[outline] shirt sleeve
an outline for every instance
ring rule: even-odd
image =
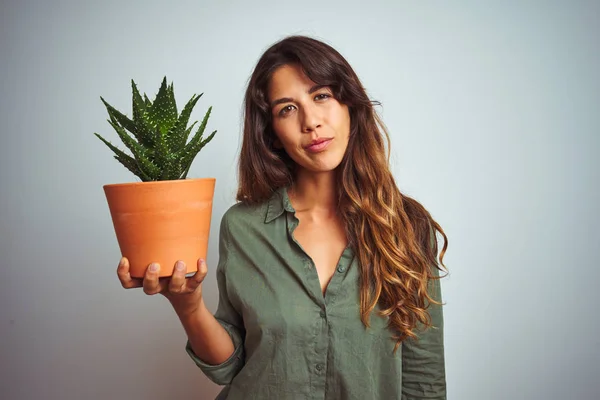
[[[233,342],[235,350],[227,360],[220,364],[214,365],[208,364],[201,360],[193,351],[189,339],[186,344],[186,351],[195,363],[210,380],[219,385],[229,385],[234,378],[242,368],[245,362],[244,342],[245,332],[243,325],[243,321],[240,315],[232,305],[228,296],[226,272],[226,265],[231,257],[230,252],[230,236],[226,213],[222,219],[220,228],[219,243],[219,261],[217,267],[217,283],[219,294],[219,300],[217,310],[214,315],[217,320],[229,334]]]
[[[446,400],[446,385],[443,328],[443,315],[442,306],[431,303],[429,309],[432,324],[431,328],[417,331],[417,339],[407,339],[402,343],[402,400]],[[438,302],[442,302],[440,279],[431,279],[429,286],[429,295]],[[433,276],[439,276],[439,270],[433,266]],[[436,238],[432,232],[432,242]]]

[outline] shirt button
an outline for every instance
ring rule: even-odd
[[[324,318],[326,317],[326,313],[324,311],[320,311],[320,315],[323,319]]]
[[[316,367],[317,371],[321,371],[323,369],[323,365],[321,364],[317,364]]]
[[[340,265],[339,267],[338,265],[337,271],[341,273],[345,272],[345,270],[346,270],[344,266]]]

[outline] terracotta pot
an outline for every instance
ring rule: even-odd
[[[187,273],[197,271],[197,259],[207,257],[215,183],[215,178],[177,180],[112,184],[103,186],[109,207],[116,235],[122,256],[127,257],[130,263],[130,272],[132,277],[143,277],[150,263],[157,262],[161,265],[159,277],[171,276],[177,259],[186,262]]]

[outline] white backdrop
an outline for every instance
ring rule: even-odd
[[[205,301],[214,311],[217,301],[215,274],[219,220],[234,200],[243,90],[258,57],[271,44],[289,34],[300,33],[323,39],[338,49],[355,68],[372,98],[382,101],[381,113],[392,135],[393,168],[401,189],[421,201],[446,230],[451,244],[445,261],[452,274],[442,282],[445,302],[447,378],[450,400],[599,399],[600,325],[595,299],[599,213],[600,87],[600,3],[591,1],[416,2],[404,1],[351,2],[347,1],[262,2],[222,1],[4,1],[0,6],[0,184],[0,391],[2,399],[212,399],[219,389],[202,375],[184,353],[185,335],[166,299],[120,288],[115,273],[119,252],[101,185],[136,180],[92,133],[97,132],[118,143],[99,97],[130,114],[130,79],[135,79],[141,89],[153,97],[164,75],[172,82],[180,105],[196,93],[205,92],[192,117],[199,121],[210,104],[214,107],[208,130],[218,129],[217,137],[197,157],[189,177],[217,177]]]

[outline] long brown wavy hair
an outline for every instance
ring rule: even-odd
[[[404,339],[418,337],[414,332],[419,322],[426,328],[432,326],[428,309],[430,303],[440,304],[427,293],[430,280],[440,279],[436,230],[444,237],[444,243],[440,256],[441,265],[449,241],[440,226],[420,203],[400,192],[389,168],[389,133],[373,106],[381,104],[370,100],[358,77],[343,56],[329,45],[313,38],[294,35],[279,41],[266,50],[259,60],[249,80],[244,102],[244,119],[243,138],[239,163],[239,182],[237,201],[248,204],[256,204],[266,201],[281,187],[292,185],[295,175],[295,164],[282,148],[275,148],[267,87],[273,72],[281,66],[291,64],[300,65],[307,77],[317,84],[330,86],[336,100],[349,107],[351,123],[348,147],[341,163],[336,169],[338,205],[348,239],[360,262],[360,313],[363,324],[368,327],[370,314],[378,304],[380,316],[388,317],[388,326],[396,343],[394,353]]]

